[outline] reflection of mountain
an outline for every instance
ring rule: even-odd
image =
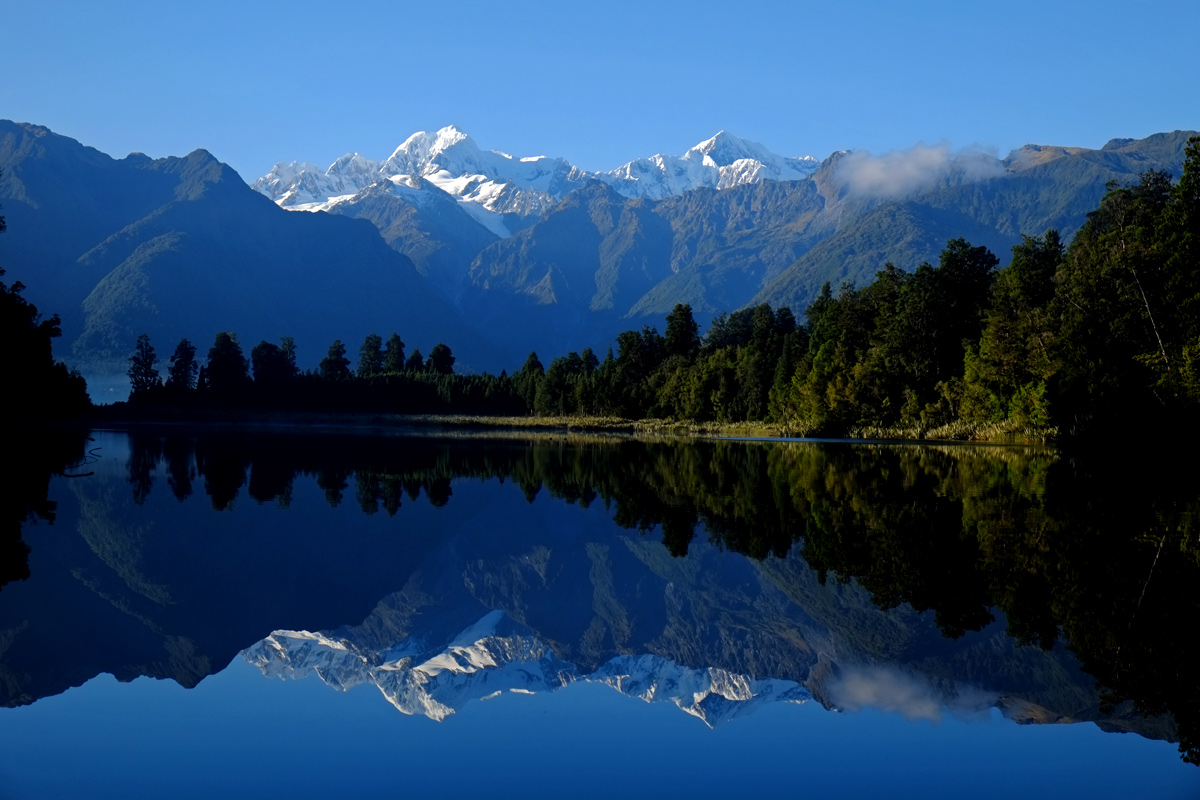
[[[0,692],[5,705],[27,703],[105,673],[170,677],[189,687],[274,631],[321,631],[278,636],[255,651],[272,670],[316,670],[333,685],[375,682],[401,707],[442,710],[528,679],[545,688],[573,679],[610,680],[632,694],[682,695],[667,682],[746,680],[793,681],[830,708],[882,703],[919,717],[946,706],[968,710],[994,704],[1021,722],[1088,721],[1164,739],[1176,735],[1166,718],[1144,719],[1096,692],[1097,681],[1151,713],[1173,711],[1183,731],[1196,705],[1196,685],[1181,667],[1195,607],[1194,484],[1147,468],[1133,476],[1111,469],[1111,464],[1011,449],[601,440],[419,439],[332,435],[99,435],[102,453],[129,446],[129,457],[88,479],[53,483],[57,525],[26,528],[31,576],[0,594]],[[708,687],[689,703],[711,721],[726,714],[716,697],[746,696]],[[497,624],[464,634],[495,610]]]
[[[242,655],[270,677],[299,678],[315,673],[328,685],[345,691],[364,682],[374,685],[402,713],[443,720],[471,699],[489,699],[506,692],[527,693],[553,691],[578,680],[599,682],[647,702],[669,702],[711,726],[749,712],[764,702],[802,702],[809,698],[807,691],[793,682],[773,679],[757,680],[716,668],[688,669],[655,655],[617,656],[587,675],[559,657],[527,627],[514,622],[500,611],[491,611],[440,649],[424,647],[419,641],[403,640],[382,653],[362,648],[354,643],[356,629],[344,630],[336,636],[305,632],[277,631]]]
[[[976,711],[993,706],[1020,723],[1096,722],[1111,730],[1131,730],[1156,738],[1172,738],[1170,723],[1142,720],[1129,706],[1105,714],[1088,677],[1064,648],[1022,647],[1005,635],[999,622],[954,642],[939,637],[929,618],[904,609],[881,612],[858,586],[823,586],[799,557],[755,563],[700,544],[683,560],[671,558],[657,542],[621,534],[616,539],[563,548],[538,546],[506,556],[481,542],[453,541],[460,560],[449,572],[414,572],[403,590],[382,600],[364,623],[323,632],[277,631],[243,653],[268,676],[296,678],[315,673],[328,685],[344,690],[360,684],[374,684],[399,711],[442,720],[468,701],[506,692],[551,692],[577,680],[601,682],[643,700],[670,702],[711,725],[753,711],[764,703],[815,698],[830,709],[878,706],[912,717],[935,718],[945,712]]]

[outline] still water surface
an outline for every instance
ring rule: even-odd
[[[47,481],[33,461],[21,490],[44,519],[22,527],[30,574],[0,591],[0,797],[186,797],[441,792],[498,796],[787,796],[815,792],[902,797],[1200,797],[1200,771],[1179,756],[1195,754],[1196,683],[1191,655],[1196,603],[1198,490],[1189,481],[1147,469],[1117,480],[1105,459],[1069,459],[1047,450],[794,443],[648,443],[602,440],[425,439],[341,434],[208,434],[96,432],[88,463]]]

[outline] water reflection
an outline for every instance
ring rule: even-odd
[[[529,627],[515,622],[502,611],[491,611],[440,649],[431,649],[421,633],[404,637],[382,652],[365,645],[361,630],[343,630],[330,634],[278,631],[243,654],[267,676],[294,679],[314,674],[331,687],[345,691],[362,684],[374,685],[399,712],[442,721],[472,700],[490,700],[506,693],[530,694],[555,691],[579,681],[604,684],[624,694],[649,702],[672,704],[711,727],[747,713],[768,702],[805,702],[812,695],[795,681],[752,678],[715,667],[687,668],[655,654],[616,656],[586,674],[578,665],[563,659]]]
[[[41,521],[52,524],[56,515],[56,504],[47,497],[51,476],[61,476],[71,467],[83,463],[88,439],[80,434],[46,431],[35,434],[27,432],[11,432],[9,440],[10,467],[6,470],[4,491],[0,492],[0,588],[11,581],[29,578],[28,558],[30,550],[22,537],[22,527]]]
[[[0,592],[0,700],[9,705],[31,702],[107,670],[122,679],[149,674],[193,685],[240,651],[270,676],[316,674],[335,687],[373,683],[399,709],[442,719],[466,699],[513,691],[544,691],[581,680],[599,681],[636,696],[666,700],[712,724],[767,701],[814,699],[832,708],[885,707],[918,719],[994,706],[1023,722],[1092,720],[1106,728],[1179,741],[1185,759],[1196,760],[1197,688],[1186,663],[1198,601],[1197,487],[1182,474],[1098,458],[1068,459],[1049,451],[967,447],[595,440],[414,439],[331,434],[130,434],[121,473],[72,482],[58,515],[79,536],[35,537],[29,580]],[[50,473],[41,471],[26,495],[36,507]]]

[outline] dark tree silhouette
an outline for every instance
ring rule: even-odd
[[[147,334],[141,334],[137,340],[134,353],[128,360],[130,365],[127,373],[130,380],[131,390],[131,399],[137,399],[161,385],[160,374],[155,365],[157,361],[157,356]]]
[[[231,399],[244,395],[250,383],[247,361],[235,334],[227,331],[216,334],[213,347],[209,350],[205,374],[207,381],[207,389],[222,399]]]
[[[330,345],[327,355],[320,363],[319,367],[321,378],[330,381],[347,380],[351,375],[349,368],[350,361],[346,357],[346,346],[338,339]]]
[[[405,363],[404,356],[404,349],[405,345],[397,333],[393,333],[387,343],[383,363],[383,372],[387,374],[393,374],[401,372],[404,368]]]
[[[7,346],[0,353],[0,370],[12,381],[12,390],[6,394],[7,414],[14,420],[41,419],[79,413],[90,405],[84,380],[77,372],[68,370],[63,363],[53,361],[52,339],[62,335],[58,315],[43,320],[36,307],[21,296],[24,286],[18,281],[10,287],[0,280],[0,335]],[[0,267],[0,278],[6,273]]]
[[[430,371],[437,374],[448,375],[453,373],[453,365],[456,360],[448,346],[442,343],[438,343],[432,349],[429,356],[427,366]]]
[[[424,358],[419,349],[414,349],[405,363],[405,370],[417,372],[424,370],[425,366]]]
[[[695,322],[690,304],[676,304],[672,312],[666,318],[667,323],[665,339],[667,354],[671,356],[681,356],[689,359],[694,357],[700,348],[701,343],[698,324]]]
[[[360,356],[357,371],[357,377],[365,379],[370,378],[383,372],[385,356],[382,339],[378,334],[370,333],[365,339],[360,349]]]
[[[186,338],[180,341],[170,359],[170,364],[166,386],[175,391],[183,391],[195,389],[198,366],[195,357],[197,348]]]
[[[294,370],[287,353],[281,346],[262,341],[251,350],[251,363],[254,381],[256,385],[275,387],[285,384],[294,377]]]

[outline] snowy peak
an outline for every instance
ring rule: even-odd
[[[282,207],[298,210],[316,210],[314,206],[328,206],[331,200],[352,196],[375,181],[380,167],[379,163],[356,153],[349,153],[338,158],[326,171],[311,162],[277,163],[269,174],[255,181],[252,188],[269,197]]]
[[[348,178],[372,176],[379,171],[380,164],[356,152],[344,155],[336,160],[326,171],[326,175]]]
[[[739,138],[722,130],[713,137],[698,144],[689,150],[682,158],[689,159],[698,157],[701,161],[710,160],[715,167],[728,166],[739,160],[751,159],[763,162],[778,158],[762,145]]]
[[[698,144],[679,157],[660,154],[631,162],[617,169],[598,176],[625,196],[662,199],[701,187],[723,189],[764,180],[783,181],[805,179],[817,170],[819,163],[814,157],[790,158],[776,155],[762,145],[722,131]]]
[[[481,164],[481,152],[470,137],[453,126],[447,126],[434,133],[422,131],[413,134],[400,145],[384,163],[382,170],[386,175],[424,175],[428,172],[436,172],[442,160],[457,164]]]
[[[290,210],[328,210],[341,203],[350,202],[357,193],[381,181],[413,177],[429,181],[423,191],[442,191],[468,206],[495,232],[507,230],[501,216],[510,215],[528,219],[542,214],[575,189],[594,179],[604,181],[625,197],[661,199],[702,187],[721,189],[768,180],[780,181],[806,179],[819,165],[812,157],[792,158],[775,155],[762,145],[722,131],[678,157],[661,154],[636,160],[608,172],[588,173],[559,158],[543,156],[515,157],[497,150],[483,150],[465,133],[451,125],[432,132],[421,131],[411,135],[382,163],[355,153],[347,153],[324,170],[309,162],[277,163],[270,173],[254,182],[253,188]]]

